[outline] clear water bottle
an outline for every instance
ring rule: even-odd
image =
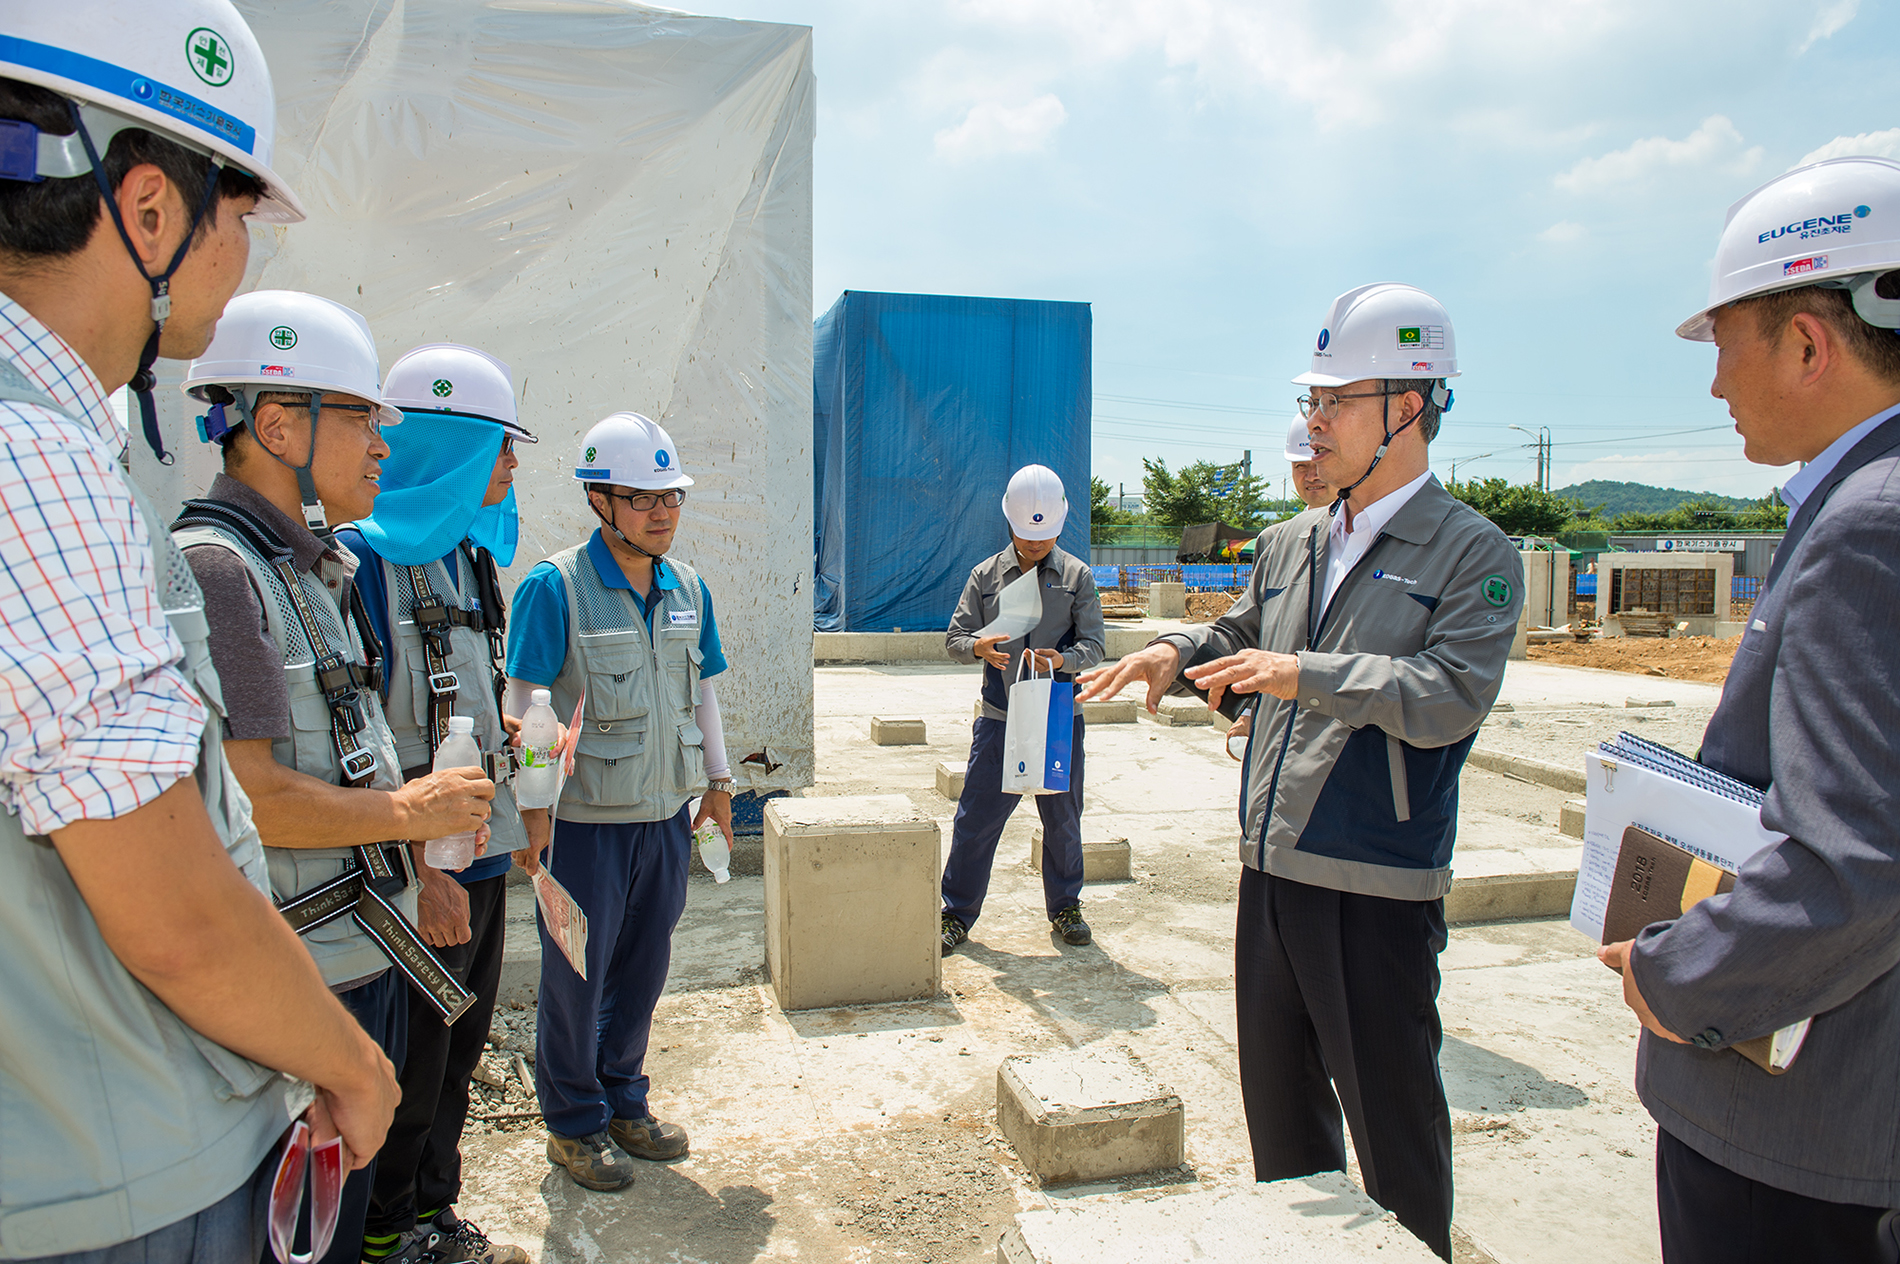
[[[449,734],[436,751],[433,770],[472,768],[480,772],[482,763],[480,751],[473,736],[473,718],[466,716],[451,716],[449,720]],[[432,868],[450,871],[466,869],[474,860],[476,845],[476,831],[471,830],[426,841],[423,860]]]
[[[556,749],[559,736],[559,721],[552,708],[550,690],[534,689],[531,695],[531,706],[522,717],[520,733],[519,767],[513,783],[517,806],[524,809],[547,808],[553,806],[558,778]]]
[[[702,863],[713,876],[716,883],[722,884],[730,881],[730,846],[717,822],[709,818],[695,832],[697,845]],[[690,807],[692,814],[697,815],[699,800],[694,800]]]

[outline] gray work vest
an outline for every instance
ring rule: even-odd
[[[584,685],[587,705],[576,747],[576,765],[555,812],[559,819],[580,822],[639,822],[671,819],[690,798],[705,788],[703,737],[695,718],[702,657],[699,642],[704,616],[700,580],[692,567],[669,557],[665,564],[678,578],[677,588],[660,590],[651,635],[634,592],[609,588],[603,583],[583,545],[548,558],[562,576],[568,601],[567,655],[550,691],[557,716],[570,717]]]
[[[430,667],[422,636],[412,615],[419,601],[409,567],[382,560],[388,603],[387,618],[392,644],[387,647],[391,684],[384,710],[403,770],[432,766],[434,753],[430,741]],[[476,744],[485,754],[500,751],[508,742],[493,689],[487,634],[479,629],[450,624],[445,667],[459,678],[452,714],[472,717]],[[497,784],[489,822],[491,833],[485,857],[526,849],[528,844],[510,786]],[[423,567],[434,598],[454,609],[474,611],[480,606],[466,595],[474,589],[473,562],[464,553],[457,565],[465,584],[457,587],[442,560],[432,561]]]
[[[246,564],[260,598],[267,631],[282,651],[288,687],[291,735],[273,742],[273,755],[280,764],[330,784],[344,784],[332,731],[332,714],[316,675],[316,656],[276,569],[240,536],[213,525],[193,524],[172,532],[180,548],[214,545],[226,548]],[[328,985],[335,987],[363,981],[390,967],[389,959],[353,917],[340,917],[301,935]],[[350,847],[306,849],[266,847],[271,892],[281,904],[343,874],[355,861]],[[367,663],[364,647],[338,602],[343,575],[334,564],[319,562],[317,569],[339,582],[334,592],[318,574],[300,570],[298,575],[322,637],[332,645],[345,646],[352,662]],[[357,693],[365,723],[357,743],[377,756],[378,767],[371,787],[382,791],[400,788],[401,776],[395,744],[375,690],[365,688]],[[412,923],[416,914],[416,892],[413,884],[391,903]]]
[[[288,1079],[194,1032],[128,972],[108,947],[55,848],[42,836],[27,837],[16,814],[0,816],[0,1068],[0,1260],[94,1250],[136,1238],[205,1209],[244,1183],[286,1128]],[[202,595],[186,563],[141,491],[127,479],[153,544],[155,582],[165,615],[185,647],[179,669],[211,709],[195,774],[214,828],[233,862],[260,891],[266,888],[264,856],[244,792],[225,764],[221,738],[222,699],[209,651]],[[17,379],[12,363],[0,359],[0,396],[67,412]]]

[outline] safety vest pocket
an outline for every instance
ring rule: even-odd
[[[628,804],[638,802],[641,797],[641,758],[646,746],[646,710],[640,709],[636,715],[627,719],[608,722],[590,720],[577,741],[575,777],[584,802],[600,805]]]
[[[590,716],[612,721],[620,721],[646,712],[636,706],[640,693],[639,675],[648,669],[646,656],[638,642],[630,641],[616,645],[587,647],[584,659],[587,671],[588,711]]]

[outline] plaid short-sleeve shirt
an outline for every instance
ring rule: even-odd
[[[114,819],[152,800],[195,768],[208,710],[177,668],[184,651],[163,613],[155,585],[152,543],[119,461],[127,440],[96,377],[67,344],[10,299],[0,294],[0,354],[72,417],[29,403],[0,401],[0,707],[0,807],[18,813],[28,834],[44,834],[81,819]]]

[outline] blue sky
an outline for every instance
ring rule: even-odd
[[[845,288],[1090,301],[1094,307],[1095,473],[1137,489],[1143,456],[1231,462],[1251,447],[1256,470],[1279,480],[1283,440],[1317,324],[1336,293],[1373,280],[1407,281],[1435,293],[1452,313],[1464,375],[1433,456],[1438,474],[1531,481],[1535,461],[1516,425],[1553,431],[1553,488],[1592,477],[1758,496],[1791,473],[1747,464],[1722,404],[1706,394],[1714,349],[1674,338],[1673,326],[1702,305],[1725,208],[1756,185],[1812,156],[1865,151],[1900,157],[1900,7],[1848,0],[1681,2],[1646,0],[1447,0],[1363,4],[1124,0],[729,0],[719,15],[812,25],[819,91],[814,303],[823,312]]]

